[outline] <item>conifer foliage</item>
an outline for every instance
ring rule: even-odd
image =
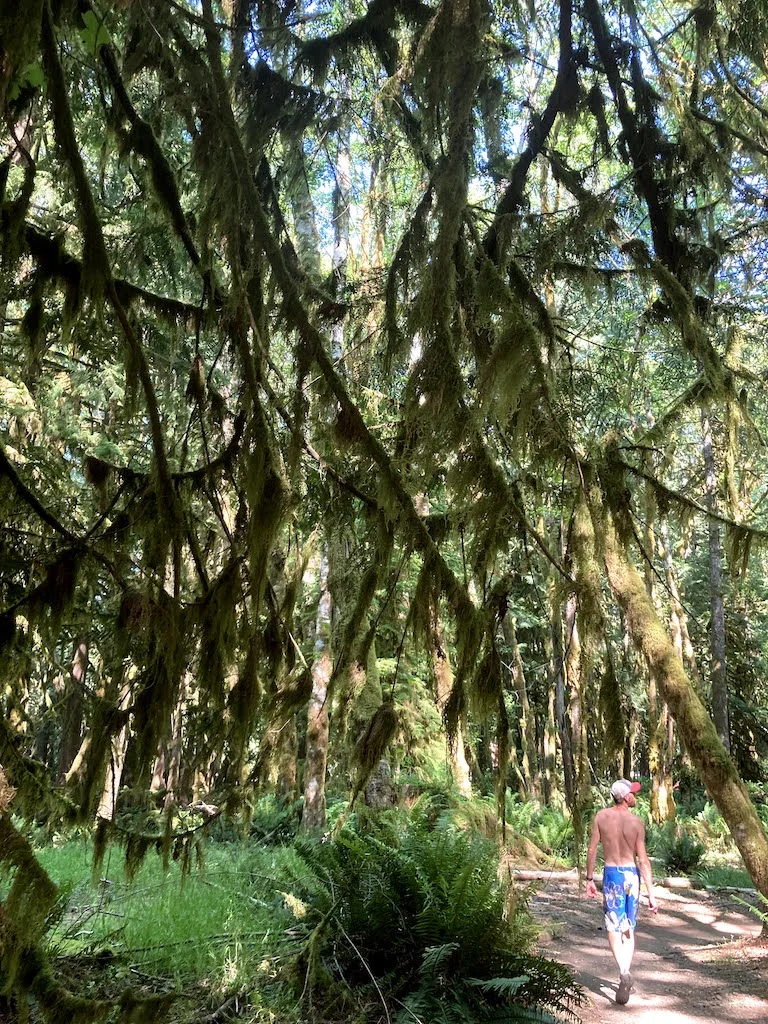
[[[389,753],[399,763],[434,753],[435,704],[449,733],[443,749],[458,785],[493,771],[502,810],[508,786],[555,801],[562,787],[579,832],[593,771],[626,770],[639,734],[636,677],[653,678],[660,704],[648,729],[660,737],[671,714],[693,764],[722,810],[757,887],[768,896],[768,840],[735,766],[712,725],[693,650],[677,579],[697,572],[679,556],[712,519],[723,525],[733,601],[768,538],[764,494],[767,22],[759,2],[550,0],[538,5],[476,0],[329,0],[310,5],[239,0],[36,0],[0,10],[0,655],[6,715],[0,731],[0,758],[22,817],[98,823],[99,842],[121,838],[134,865],[148,848],[189,860],[206,819],[242,807],[258,789],[297,797],[315,662],[326,656],[330,750],[317,759],[339,791],[360,796]],[[705,505],[698,430],[704,408],[711,417],[720,468],[720,503]],[[734,754],[761,775],[759,726]],[[675,753],[673,746],[653,762],[659,781]],[[654,519],[671,539],[664,553],[653,538]],[[180,805],[199,809],[181,828]]]

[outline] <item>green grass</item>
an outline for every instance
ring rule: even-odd
[[[726,865],[699,868],[695,873],[695,879],[705,886],[718,887],[753,888],[754,884],[745,869]]]
[[[120,851],[109,854],[99,881],[91,880],[91,845],[83,841],[71,841],[63,845],[38,850],[39,860],[62,891],[59,918],[49,934],[49,950],[60,971],[92,954],[109,958],[113,980],[124,979],[124,985],[152,978],[187,994],[193,989],[213,1006],[230,992],[252,992],[266,986],[275,978],[287,946],[286,931],[293,919],[282,894],[288,887],[288,873],[302,870],[291,848],[209,844],[202,869],[195,869],[185,880],[175,862],[164,872],[160,858],[150,854],[130,885],[124,881]]]

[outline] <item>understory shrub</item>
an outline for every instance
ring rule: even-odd
[[[289,902],[297,918],[293,931],[300,943],[294,962],[297,986],[320,1014],[336,1017],[341,1013],[371,1022],[390,1019],[402,1024],[467,1024],[484,1019],[500,1022],[576,1020],[571,1008],[579,996],[568,969],[531,952],[537,931],[521,894],[505,886],[498,876],[498,850],[492,843],[445,824],[433,830],[421,822],[404,827],[396,817],[366,831],[344,827],[332,841],[296,844],[306,868],[295,880]]]
[[[742,868],[724,864],[700,867],[695,873],[697,881],[707,887],[722,888],[753,888],[753,883],[748,873]]]
[[[700,864],[707,848],[693,836],[682,826],[673,822],[668,822],[654,835],[653,850],[654,855],[662,861],[668,874],[679,876],[688,876],[694,873]]]
[[[522,836],[550,858],[572,859],[574,855],[574,837],[573,822],[561,809],[538,805],[531,801],[521,801],[516,794],[507,794],[506,807],[506,838],[510,843],[515,836]],[[500,837],[501,829],[496,798],[491,796],[468,799],[464,798],[442,810],[438,820],[442,826],[452,824],[490,839]]]

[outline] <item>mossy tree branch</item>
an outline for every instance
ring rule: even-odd
[[[675,719],[686,749],[727,824],[756,888],[768,897],[768,837],[733,762],[719,738],[712,721],[694,690],[665,627],[658,615],[640,574],[632,565],[598,489],[594,483],[588,487],[587,498],[599,552],[605,566],[610,588],[625,618],[629,632],[636,647],[644,656],[658,683],[661,694]],[[608,501],[615,503],[616,497],[609,495]],[[609,472],[608,487],[613,478]]]

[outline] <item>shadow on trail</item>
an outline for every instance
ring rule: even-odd
[[[628,1015],[638,1024],[764,1024],[768,1019],[768,987],[763,966],[738,961],[737,955],[712,957],[713,948],[734,939],[760,934],[760,921],[704,894],[656,893],[660,906],[658,918],[651,915],[645,905],[641,907],[636,936],[636,949],[632,972],[635,988],[627,1005],[617,1005],[615,999],[618,976],[603,926],[601,902],[578,895],[575,886],[545,886],[532,900],[531,907],[539,921],[550,931],[551,939],[543,952],[574,968],[577,982],[585,989],[586,1004],[576,1010],[586,1024],[607,1024]]]

